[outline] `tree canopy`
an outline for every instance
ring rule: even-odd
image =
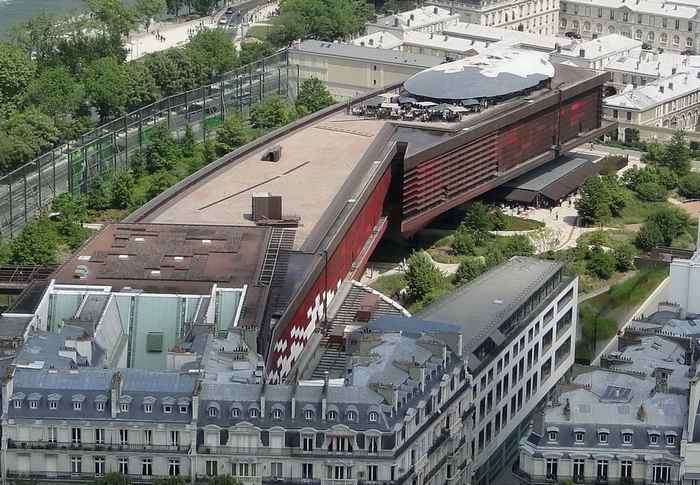
[[[35,64],[19,47],[9,44],[0,42],[0,118],[16,107],[30,83],[35,73]]]
[[[304,80],[301,84],[295,102],[298,112],[301,107],[308,113],[317,111],[331,105],[335,102],[332,96],[325,85],[320,79],[314,77]]]

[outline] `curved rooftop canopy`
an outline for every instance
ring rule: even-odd
[[[415,74],[404,83],[405,90],[415,97],[457,101],[505,96],[534,88],[543,81],[552,78],[555,72],[554,66],[550,63],[546,54],[535,52],[516,50],[506,50],[467,58],[449,63],[439,65]]]

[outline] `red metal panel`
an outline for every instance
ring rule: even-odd
[[[269,374],[269,381],[275,383],[284,380],[303,350],[307,342],[318,326],[324,319],[324,295],[329,303],[335,295],[342,282],[352,270],[352,266],[371,234],[375,226],[382,216],[384,204],[391,181],[391,168],[389,167],[378,183],[353,222],[342,236],[342,240],[333,253],[328,255],[328,261],[325,272],[321,272],[306,296],[272,346]]]

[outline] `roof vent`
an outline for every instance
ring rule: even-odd
[[[365,46],[365,42],[363,41],[361,41],[360,44],[360,46],[364,47]]]
[[[499,299],[496,299],[492,302],[495,304],[499,305],[503,304],[503,301]]]
[[[668,86],[669,90],[673,90],[673,82],[669,82]]]
[[[273,195],[269,193],[257,193],[252,195],[252,220],[256,222],[264,220],[282,220],[282,197],[279,195]]]
[[[118,254],[118,259],[123,260],[125,260],[129,258],[129,255],[125,254],[120,254],[119,256]]]
[[[77,265],[74,271],[74,277],[77,278],[81,279],[85,279],[88,277],[89,271],[87,266],[85,265]]]
[[[660,93],[664,93],[664,86],[662,85],[659,86],[659,91]]]
[[[262,161],[277,162],[281,159],[282,147],[277,145],[271,148],[265,152],[262,157]],[[369,40],[369,45],[373,45],[373,40],[371,37]]]
[[[433,10],[433,13],[437,15],[438,13],[438,8],[436,5]]]
[[[394,27],[398,27],[399,25],[399,19],[400,18],[396,17],[394,19]]]
[[[136,242],[144,242],[145,240],[145,238],[141,237],[135,237],[134,240]]]

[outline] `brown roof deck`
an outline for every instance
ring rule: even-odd
[[[129,224],[121,223],[108,225],[80,249],[70,260],[60,267],[55,276],[57,284],[101,285],[112,286],[115,291],[128,287],[154,293],[208,294],[213,284],[225,287],[238,287],[255,284],[259,264],[265,252],[270,229],[262,227],[210,226],[201,225]],[[79,278],[76,274],[76,268],[81,265],[87,267],[87,277]]]
[[[267,192],[282,196],[282,216],[299,217],[300,221],[295,242],[295,249],[302,246],[357,167],[384,124],[383,120],[358,118],[339,111],[272,142],[245,156],[231,161],[176,195],[144,218],[145,222],[168,223],[254,226],[251,216],[251,198],[254,193]],[[282,148],[281,159],[277,162],[261,161],[262,155],[274,145]]]

